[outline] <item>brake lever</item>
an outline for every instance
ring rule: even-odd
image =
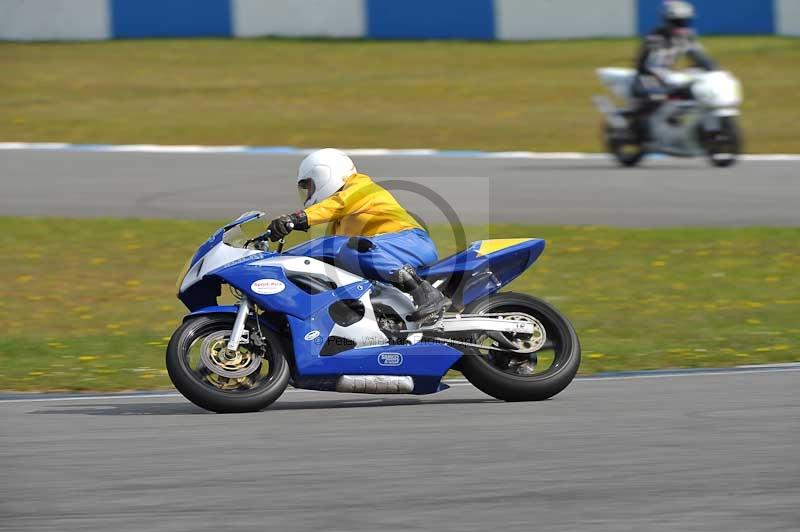
[[[281,254],[283,250],[285,243],[285,238],[286,237],[282,238],[278,241],[277,254]],[[294,229],[294,223],[290,222],[286,224],[290,231]]]

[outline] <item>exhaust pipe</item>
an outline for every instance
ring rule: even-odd
[[[336,384],[336,391],[346,393],[389,394],[407,394],[412,392],[414,387],[413,377],[407,376],[377,375],[341,375]]]

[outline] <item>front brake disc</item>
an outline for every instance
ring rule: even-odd
[[[261,357],[242,346],[235,352],[228,352],[227,344],[231,331],[218,331],[207,336],[201,346],[200,355],[203,365],[210,371],[222,377],[237,379],[255,373],[261,367]]]

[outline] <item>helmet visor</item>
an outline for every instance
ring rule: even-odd
[[[298,193],[301,201],[304,205],[308,202],[315,192],[316,187],[314,181],[311,179],[305,179],[298,182]]]

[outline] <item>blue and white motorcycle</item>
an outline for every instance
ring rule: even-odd
[[[572,325],[552,306],[528,295],[497,291],[529,268],[544,250],[545,242],[535,238],[480,241],[418,272],[453,300],[452,307],[432,323],[409,320],[415,308],[410,297],[389,284],[367,279],[336,267],[333,260],[341,246],[355,244],[349,238],[337,236],[313,239],[284,251],[282,241],[271,251],[264,213],[252,211],[216,231],[196,252],[178,280],[178,296],[191,312],[173,334],[166,352],[166,365],[174,386],[193,403],[215,412],[259,411],[274,402],[290,384],[298,388],[343,392],[429,394],[448,388],[441,380],[451,370],[459,370],[473,385],[491,396],[508,401],[546,400],[562,391],[574,378],[580,363],[580,342]],[[230,306],[217,303],[225,284],[238,301]]]

